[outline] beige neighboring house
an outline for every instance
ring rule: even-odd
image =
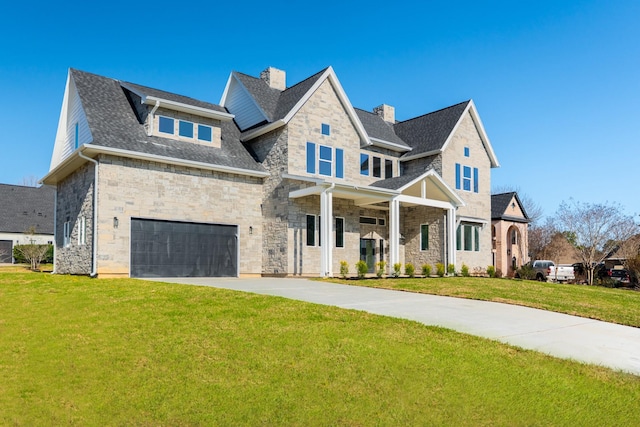
[[[54,231],[55,189],[47,186],[34,187],[4,184],[0,184],[0,263],[13,263],[13,249],[16,245],[29,244],[53,244]]]
[[[356,261],[365,260],[371,273],[381,259],[390,267],[395,263],[413,263],[419,271],[421,265],[441,263],[483,269],[492,264],[491,223],[491,169],[499,165],[474,103],[470,100],[407,120],[396,121],[394,107],[383,104],[371,111],[354,108],[331,66],[293,85],[287,85],[286,72],[270,67],[257,76],[231,72],[218,104],[72,69],[69,71],[49,173],[42,181],[57,187],[55,272],[130,277],[171,276],[330,276],[338,274],[341,261],[346,261],[354,273]]]
[[[528,228],[529,218],[516,192],[507,192],[491,196],[492,216],[493,265],[505,275],[512,275],[515,271],[529,260],[528,235]]]

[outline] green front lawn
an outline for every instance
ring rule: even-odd
[[[473,277],[451,277],[431,278],[394,278],[357,280],[327,279],[334,282],[346,284],[389,289],[498,302],[520,305],[601,320],[640,328],[640,292],[622,288],[608,288],[597,286],[549,283],[525,280],[479,278]]]
[[[637,425],[640,420],[640,377],[561,360],[487,340],[412,322],[278,298],[210,288],[122,279],[112,280],[16,272],[0,272],[0,425],[32,426],[37,425],[342,425],[353,426],[378,425],[533,425],[602,426]]]

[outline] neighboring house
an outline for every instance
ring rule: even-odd
[[[55,188],[47,186],[34,187],[0,184],[0,263],[13,263],[13,249],[15,245],[35,243],[42,244],[52,243],[54,234]]]
[[[505,275],[510,275],[529,260],[528,235],[528,228],[529,218],[516,192],[507,192],[491,196],[491,214],[493,249],[493,265]]]
[[[57,186],[57,210],[55,272],[109,276],[189,276],[290,275],[329,276],[338,273],[341,260],[347,261],[353,271],[356,260],[365,260],[373,273],[376,262],[426,264],[444,263],[483,269],[492,263],[490,174],[499,165],[472,100],[408,120],[396,121],[393,107],[382,105],[371,112],[353,108],[331,66],[288,88],[284,71],[269,67],[258,78],[232,71],[218,105],[73,69],[69,72],[50,170],[43,182]]]

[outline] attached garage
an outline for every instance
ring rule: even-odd
[[[132,277],[238,277],[238,226],[228,225],[168,221],[145,219],[131,219],[131,254],[130,273]]]
[[[11,240],[0,240],[0,263],[12,263],[13,243]]]

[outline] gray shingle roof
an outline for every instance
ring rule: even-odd
[[[31,187],[4,184],[0,184],[0,232],[15,233],[23,233],[34,226],[37,234],[48,234],[53,235],[54,231],[54,211],[55,189],[49,186]]]
[[[221,106],[207,102],[202,101],[189,97],[168,92],[128,82],[121,82],[126,86],[127,86],[141,94],[147,96],[151,96],[167,100],[181,103],[189,105],[222,112],[227,112],[226,109]]]
[[[515,217],[505,216],[505,213],[514,195],[524,215],[525,219],[526,220],[522,222],[528,222],[529,218],[524,207],[521,202],[516,192],[507,192],[503,193],[491,195],[491,219],[506,219],[513,220]]]
[[[420,170],[413,173],[391,178],[389,178],[374,182],[371,186],[375,187],[388,189],[397,190],[401,188],[418,177],[426,172],[426,170]]]
[[[386,122],[377,114],[356,108],[354,109],[366,131],[370,137],[400,145],[409,149],[410,147],[400,138],[396,135],[392,124]]]
[[[427,114],[408,120],[396,123],[394,129],[397,136],[407,143],[413,150],[403,156],[411,156],[441,149],[453,130],[470,101],[466,101],[428,114]]]
[[[233,72],[233,74],[245,87],[267,116],[269,122],[273,122],[284,118],[293,108],[297,103],[309,90],[318,79],[327,69],[326,68],[298,83],[282,91],[270,87],[264,80],[238,72]]]
[[[222,122],[222,140],[221,149],[193,143],[154,136],[148,136],[127,96],[128,91],[121,86],[120,81],[73,69],[71,73],[84,109],[93,139],[91,144],[95,145],[184,160],[207,163],[208,164],[264,172],[264,168],[252,158],[239,139],[240,133],[233,121]],[[224,108],[190,98],[136,85],[137,88],[143,89],[150,95],[154,93],[163,98],[198,106],[226,111]]]

